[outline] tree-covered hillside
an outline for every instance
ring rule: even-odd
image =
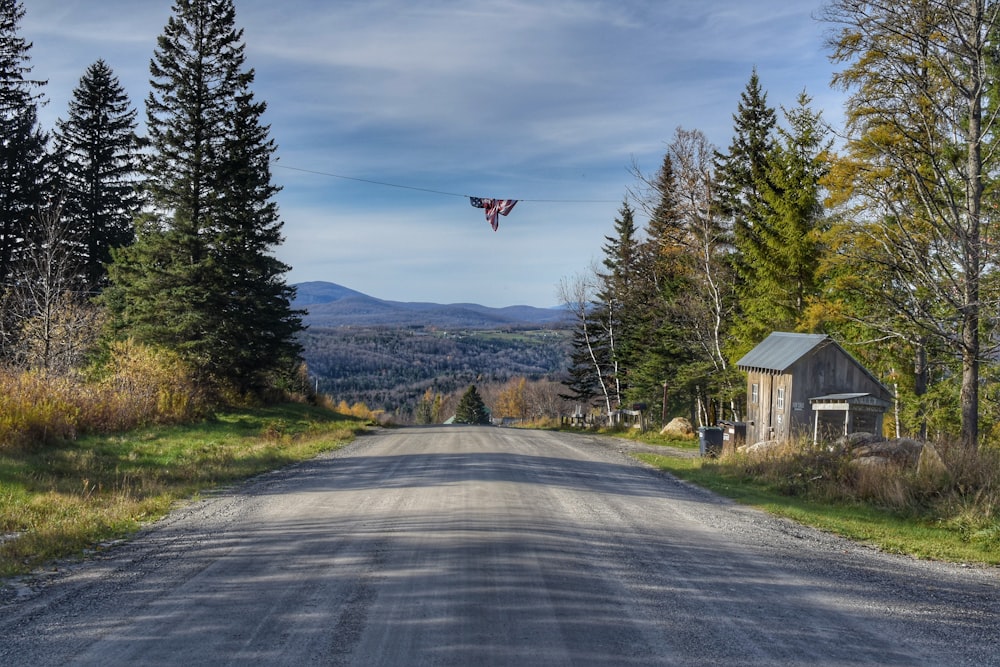
[[[467,388],[472,383],[502,383],[514,377],[561,379],[568,364],[569,332],[561,330],[441,332],[415,328],[310,328],[301,337],[305,358],[320,391],[340,401],[365,403],[369,408],[408,418],[427,389],[446,394]]]

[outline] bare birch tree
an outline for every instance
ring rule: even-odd
[[[10,340],[13,363],[19,366],[49,373],[63,374],[81,365],[99,336],[99,310],[87,301],[87,295],[79,292],[81,264],[77,240],[62,216],[61,203],[38,209],[32,219],[31,233],[26,235],[28,241],[15,266],[5,310],[11,331]]]

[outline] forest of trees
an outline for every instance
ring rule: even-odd
[[[260,396],[294,387],[299,376],[301,317],[290,305],[293,292],[282,277],[290,269],[272,256],[282,238],[269,164],[276,148],[262,119],[266,106],[253,95],[254,71],[245,63],[245,49],[232,0],[178,0],[153,52],[150,68],[152,90],[145,103],[145,136],[138,136],[137,112],[108,63],[99,60],[84,69],[65,114],[50,133],[39,126],[38,113],[47,83],[32,77],[31,46],[18,32],[26,10],[20,0],[0,0],[0,364],[9,369],[67,376],[91,361],[137,345],[176,353],[202,389],[221,398]]]
[[[534,384],[544,383],[557,394],[562,390],[560,381],[568,364],[568,339],[566,330],[554,329],[503,332],[487,330],[452,333],[410,328],[323,328],[311,327],[301,335],[304,356],[319,392],[350,404],[361,403],[371,410],[383,413],[398,423],[436,423],[453,416],[454,400],[472,384],[477,384],[491,406],[495,389],[519,377]],[[438,395],[444,405],[433,418],[418,415],[422,403],[424,411]],[[567,409],[557,400],[548,404],[548,415],[555,417]]]
[[[634,166],[635,186],[627,192],[596,264],[561,284],[562,299],[575,315],[563,400],[604,409],[644,402],[652,415],[685,415],[701,423],[742,416],[745,387],[734,363],[773,330],[829,333],[898,394],[897,425],[902,434],[955,438],[971,449],[1000,435],[1000,273],[996,259],[997,183],[1000,176],[1000,4],[983,0],[922,0],[910,2],[831,0],[823,8],[837,87],[846,92],[845,127],[831,128],[805,92],[785,106],[773,107],[755,70],[736,102],[728,146],[714,146],[699,129],[677,128],[654,174]],[[153,50],[143,136],[138,136],[138,112],[108,64],[100,59],[84,69],[67,110],[52,129],[42,128],[37,117],[47,83],[32,75],[31,45],[18,32],[26,10],[21,0],[0,0],[0,365],[17,371],[67,375],[136,345],[176,353],[203,389],[220,396],[258,396],[302,386],[303,325],[283,276],[289,270],[271,252],[283,240],[270,169],[275,145],[263,120],[266,104],[256,98],[233,0],[178,0]],[[357,358],[318,353],[315,375],[332,379],[349,367],[356,391],[378,391],[371,375],[399,373],[413,406],[434,386],[413,364],[400,365],[360,343]],[[550,354],[528,347],[510,360],[500,383],[523,377],[552,380]],[[460,389],[482,375],[476,355],[500,355],[465,349],[456,369],[427,361]]]
[[[897,2],[831,1],[824,9],[832,58],[840,67],[833,83],[847,92],[845,128],[830,128],[804,91],[790,107],[773,108],[755,70],[734,109],[732,141],[724,150],[712,145],[699,129],[677,129],[657,173],[635,171],[637,186],[627,194],[599,264],[563,281],[562,300],[577,314],[568,389],[575,398],[610,409],[634,402],[648,403],[657,417],[666,395],[668,414],[689,416],[702,423],[741,417],[746,389],[734,363],[772,331],[823,332],[835,337],[898,394],[900,431],[905,435],[953,437],[972,449],[985,437],[1000,436],[999,365],[1000,284],[996,240],[1000,96],[1000,5],[982,0]]]

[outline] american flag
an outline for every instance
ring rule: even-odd
[[[498,215],[502,215],[507,216],[514,207],[518,200],[506,199],[498,199],[470,197],[470,203],[473,207],[485,209],[485,216],[495,232],[499,228]]]

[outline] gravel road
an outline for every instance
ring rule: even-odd
[[[635,462],[621,443],[591,436],[496,428],[454,426],[389,430],[365,436],[338,452],[263,476],[181,508],[129,541],[57,571],[5,583],[0,596],[0,665],[447,665],[483,667],[489,665],[1000,665],[1000,573],[997,569],[938,564],[892,556],[746,509]]]

